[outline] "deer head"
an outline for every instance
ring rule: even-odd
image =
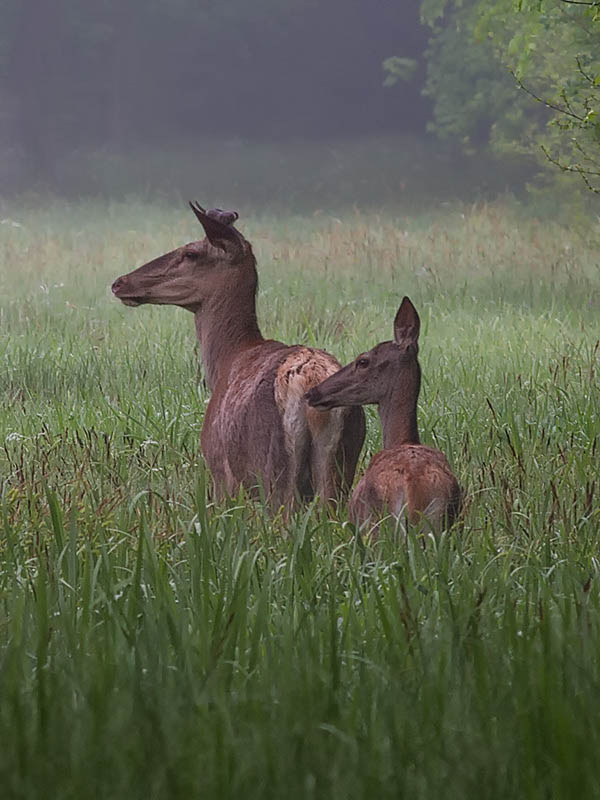
[[[254,258],[251,246],[233,224],[238,218],[237,212],[229,212],[218,209],[206,211],[197,204],[189,204],[204,230],[206,238],[182,246],[143,265],[126,275],[117,278],[112,285],[112,291],[125,305],[158,304],[176,305],[194,312],[199,311],[207,301],[231,292],[234,287],[238,293],[246,287],[252,295],[256,289],[257,278]]]
[[[360,355],[351,363],[309,391],[305,396],[310,406],[322,410],[343,406],[370,404],[381,404],[393,393],[399,390],[418,395],[420,383],[420,369],[417,358],[420,321],[417,311],[408,297],[404,297],[394,320],[394,340],[378,344],[371,350]]]

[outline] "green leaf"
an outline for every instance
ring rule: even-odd
[[[410,58],[393,56],[385,59],[382,64],[384,70],[387,74],[382,85],[389,87],[394,85],[400,81],[407,81],[412,78],[417,68],[417,61]]]

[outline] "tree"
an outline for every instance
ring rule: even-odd
[[[547,109],[550,117],[543,130],[536,135],[537,142],[548,160],[563,171],[578,174],[590,190],[600,194],[600,3],[580,0],[512,0],[497,1],[481,12],[479,28],[482,33],[495,37],[500,57],[525,95]],[[496,34],[509,19],[519,19],[510,39]]]
[[[476,34],[479,7],[473,1],[446,9],[443,19],[439,16],[441,10],[429,3],[428,14],[423,20],[432,28],[432,36],[425,55],[427,60],[427,74],[424,93],[433,99],[433,119],[428,127],[442,138],[457,138],[467,150],[496,142],[500,130],[503,136],[512,136],[514,132],[522,128],[526,108],[510,75],[503,69],[491,41],[484,37],[479,38]]]
[[[578,174],[591,191],[600,191],[600,0],[422,0],[422,16],[433,32],[427,54],[427,82],[425,90],[434,100],[433,129],[443,136],[456,136],[466,143],[489,143],[496,152],[539,153],[561,170]]]
[[[68,174],[68,167],[87,153],[133,153],[144,148],[168,152],[203,139],[234,141],[343,137],[398,129],[421,130],[426,112],[417,87],[404,86],[404,97],[414,112],[409,118],[386,102],[386,91],[381,85],[379,55],[396,41],[405,41],[411,57],[420,52],[424,37],[418,22],[418,5],[399,13],[387,0],[254,0],[228,0],[105,0],[86,4],[75,0],[0,0],[0,173],[6,173],[6,163],[17,173],[14,183],[30,186],[58,185]]]

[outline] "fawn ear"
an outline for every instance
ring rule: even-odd
[[[221,249],[226,250],[233,244],[237,249],[241,249],[241,236],[232,224],[240,216],[235,212],[225,212],[219,209],[206,211],[197,203],[190,202],[189,204],[196,217],[203,227],[206,237],[212,245]]]
[[[420,326],[420,318],[414,306],[408,297],[405,296],[397,312],[394,322],[394,339],[397,344],[403,346],[416,345],[418,341]]]

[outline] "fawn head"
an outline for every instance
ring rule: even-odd
[[[371,350],[360,355],[351,363],[309,391],[305,396],[310,406],[322,410],[343,406],[370,404],[379,404],[395,389],[403,387],[419,390],[420,370],[417,358],[420,321],[417,311],[408,297],[404,297],[396,315],[394,323],[394,340],[378,344]]]

